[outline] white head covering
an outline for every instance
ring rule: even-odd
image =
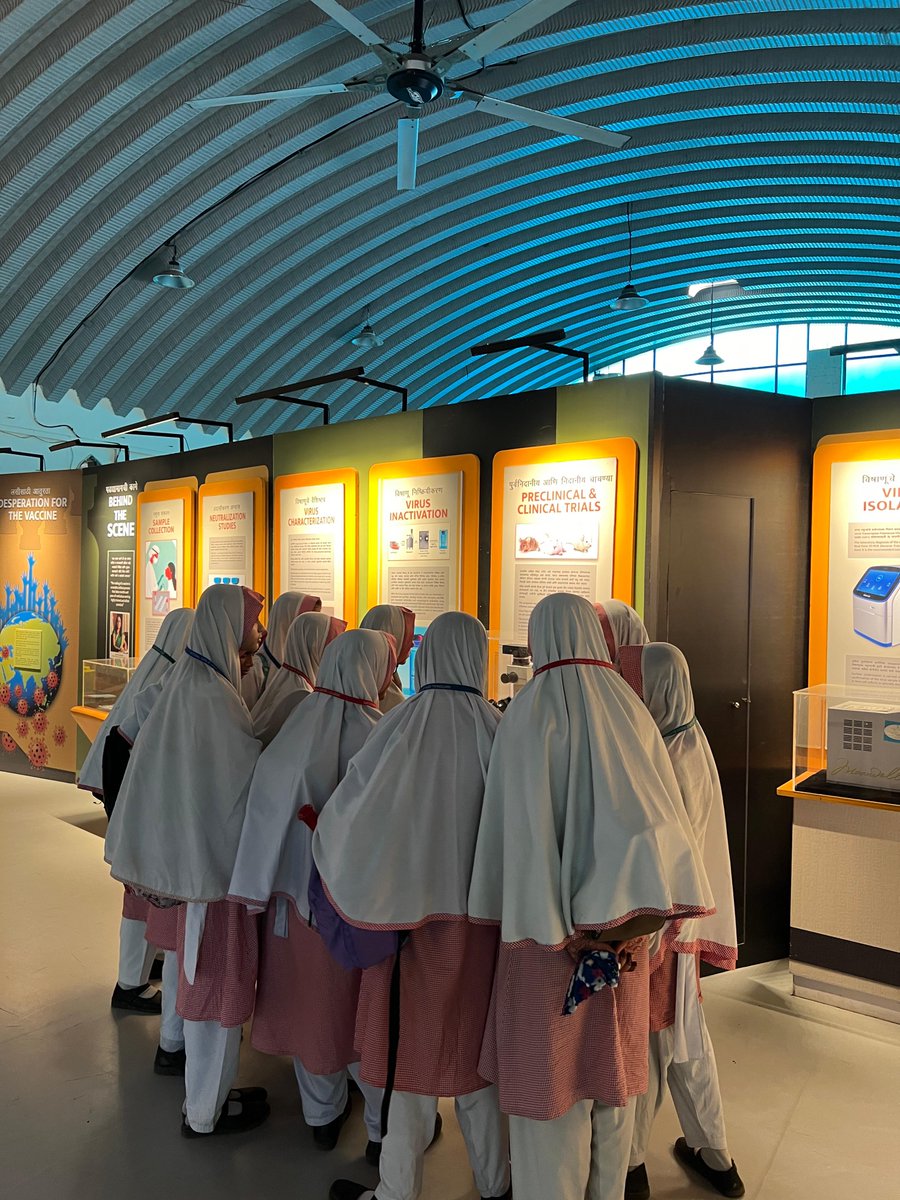
[[[559,946],[578,929],[609,930],[638,914],[698,915],[712,909],[712,898],[684,812],[668,755],[652,719],[608,662],[601,630],[591,603],[582,598],[562,593],[547,596],[534,608],[528,627],[535,674],[508,707],[496,737],[490,763],[469,902],[470,917],[501,922],[504,942],[531,940],[546,946]]]
[[[113,727],[126,725],[132,717],[136,699],[140,693],[162,679],[182,653],[190,632],[194,614],[192,608],[180,608],[167,614],[148,653],[143,657],[104,721],[86,757],[79,776],[79,787],[89,790],[99,797],[102,796],[102,767],[104,746]]]
[[[349,921],[382,928],[411,929],[435,917],[466,916],[469,885],[489,757],[501,714],[482,698],[487,666],[487,635],[479,621],[457,611],[437,616],[426,632],[415,660],[417,695],[385,718],[352,763],[318,823],[312,846],[317,865],[337,908]]]
[[[226,897],[239,838],[250,781],[261,747],[252,734],[249,715],[239,695],[240,675],[239,650],[247,628],[258,616],[263,599],[246,589],[232,585],[215,585],[205,590],[198,604],[189,643],[137,737],[107,834],[106,859],[115,878],[157,896],[196,902],[214,901]]]
[[[326,646],[347,628],[345,622],[323,613],[307,611],[295,618],[288,631],[282,658],[282,668],[278,670],[252,710],[253,733],[265,747],[269,745],[295,707],[313,691],[320,662]]]
[[[380,717],[377,700],[395,666],[395,652],[388,637],[381,632],[353,630],[334,640],[322,656],[316,693],[290,715],[278,735],[260,758],[254,776],[229,891],[231,898],[263,910],[273,894],[290,896],[302,917],[309,920],[308,891],[312,861],[310,828],[296,816],[306,805],[320,813],[345,772],[352,756],[361,748]]]
[[[605,640],[613,662],[617,662],[622,646],[643,645],[649,642],[649,635],[643,622],[635,609],[621,601],[615,600],[608,600],[593,606],[600,620]]]
[[[291,624],[300,613],[313,611],[322,604],[319,597],[296,591],[289,591],[281,594],[273,604],[268,617],[267,636],[257,655],[253,658],[251,668],[242,680],[240,690],[247,707],[252,711],[266,687],[273,682],[282,662],[288,632]],[[263,665],[265,658],[267,670]]]
[[[673,947],[684,954],[699,952],[706,962],[729,970],[737,964],[737,938],[731,870],[724,806],[717,768],[707,738],[696,719],[688,665],[681,651],[668,643],[650,643],[642,647],[626,648],[623,652],[623,676],[644,700],[662,735],[675,772],[684,806],[700,851],[716,904],[716,914],[701,920],[684,921]]]
[[[371,607],[360,623],[360,628],[385,631],[394,638],[397,650],[397,660],[399,666],[407,661],[414,640],[415,614],[409,609],[401,606],[381,604]],[[392,683],[382,698],[380,704],[382,713],[387,713],[405,700],[399,675],[395,673]]]

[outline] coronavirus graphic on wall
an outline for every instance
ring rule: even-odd
[[[5,602],[0,603],[0,701],[8,706],[20,718],[42,714],[50,708],[59,690],[63,675],[63,667],[68,641],[62,615],[58,609],[56,598],[47,582],[38,583],[35,577],[36,558],[29,553],[27,560],[27,570],[16,585],[5,584]]]

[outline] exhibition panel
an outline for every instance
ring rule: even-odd
[[[355,624],[358,605],[358,474],[353,468],[327,471],[313,471],[282,476],[275,480],[274,495],[273,578],[274,598],[287,590],[308,591],[321,597],[324,611]]]
[[[262,467],[258,476],[227,472],[223,477],[210,478],[198,490],[198,568],[196,586],[197,597],[209,585],[219,583],[246,584],[262,594],[266,594],[268,582],[268,474]]]
[[[138,659],[149,650],[166,615],[172,610],[193,606],[195,569],[194,538],[196,483],[180,482],[173,486],[166,483],[149,483],[137,499],[137,551],[139,564],[137,585],[137,631],[135,639],[135,655]]]
[[[76,726],[71,710],[77,704],[80,684],[79,639],[82,495],[82,472],[41,472],[0,478],[0,748],[0,769],[27,773],[38,770],[54,777],[70,777],[76,766]]]
[[[900,622],[895,624],[900,586],[900,430],[823,436],[814,454],[810,575],[809,686],[795,695],[793,768],[791,781],[778,790],[794,803],[791,924],[791,967],[798,992],[827,1003],[900,1020],[900,924],[895,911],[900,868]]]

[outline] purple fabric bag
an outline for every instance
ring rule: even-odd
[[[351,925],[342,918],[331,903],[324,889],[318,870],[314,865],[311,875],[308,896],[311,911],[318,931],[335,961],[347,970],[369,968],[395,955],[399,948],[399,933],[392,931],[379,931],[363,930]]]

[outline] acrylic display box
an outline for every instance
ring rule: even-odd
[[[793,764],[791,788],[794,793],[900,805],[900,691],[824,684],[794,692]]]
[[[82,707],[108,713],[118,699],[138,665],[138,660],[134,658],[108,658],[104,659],[84,660],[82,671]]]

